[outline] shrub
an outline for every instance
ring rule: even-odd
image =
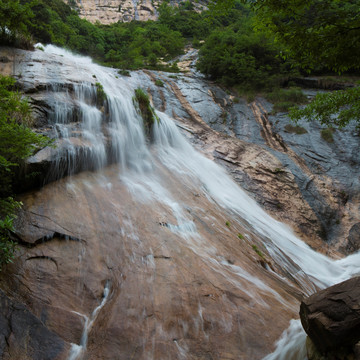
[[[102,106],[107,98],[107,96],[103,88],[102,84],[101,84],[98,82],[97,81],[95,85],[96,87],[96,102],[98,106]]]
[[[120,69],[119,71],[118,69],[118,74],[124,76],[131,77],[131,75],[129,71],[124,69]]]
[[[162,80],[158,79],[156,79],[155,84],[155,85],[160,87],[164,87],[164,84]]]
[[[273,113],[282,112],[287,112],[295,105],[291,102],[278,102],[280,103],[275,103],[273,107]]]
[[[24,159],[30,156],[40,148],[49,144],[49,139],[33,132],[27,125],[31,125],[33,121],[29,104],[18,92],[14,91],[15,80],[9,77],[0,76],[0,96],[1,100],[0,105],[0,271],[2,266],[12,261],[15,250],[15,244],[11,238],[11,234],[14,230],[13,225],[17,210],[22,204],[14,200],[12,185],[15,179],[15,171],[22,163]]]
[[[297,88],[283,89],[278,88],[269,93],[265,94],[266,99],[274,104],[273,111],[274,113],[279,112],[288,112],[294,105],[299,104],[305,104],[308,100],[305,94],[301,90]]]
[[[300,89],[293,87],[295,88],[285,89],[276,89],[271,92],[266,94],[265,96],[270,102],[275,103],[284,102],[288,102],[294,104],[302,104],[306,103],[308,99],[307,98],[305,94]]]
[[[135,96],[133,99],[138,105],[138,109],[143,119],[144,127],[146,134],[148,135],[151,133],[152,127],[155,122],[155,120],[159,122],[160,120],[156,114],[154,110],[150,104],[150,100],[148,95],[143,89],[139,88],[138,87],[135,91]]]
[[[263,254],[258,248],[256,245],[252,245],[253,250],[262,258],[264,259],[265,258]]]

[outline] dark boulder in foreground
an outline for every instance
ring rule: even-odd
[[[22,304],[10,299],[0,290],[0,359],[15,359],[38,360],[62,360],[66,358],[69,351],[69,345],[63,341],[60,337],[50,330],[34,315]]]
[[[356,343],[360,341],[360,277],[356,277],[318,292],[303,300],[300,309],[300,315],[302,324],[304,329],[315,345],[318,350],[323,353],[342,347],[353,347]]]

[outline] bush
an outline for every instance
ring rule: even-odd
[[[308,100],[306,96],[301,90],[302,89],[295,88],[291,88],[289,89],[276,89],[271,92],[266,94],[265,96],[269,101],[273,103],[286,102],[290,102],[293,104],[303,104],[307,102]]]
[[[135,91],[135,95],[133,99],[138,105],[138,109],[143,119],[144,127],[146,135],[150,135],[152,128],[152,127],[155,122],[155,120],[159,122],[160,120],[156,114],[154,110],[150,104],[149,96],[148,95],[143,89],[139,88],[138,87]]]
[[[30,106],[26,100],[22,98],[21,94],[14,90],[14,79],[0,75],[0,96],[1,100],[0,105],[0,271],[2,266],[12,261],[15,249],[15,245],[11,238],[11,234],[13,230],[13,222],[17,210],[22,204],[15,201],[13,197],[13,191],[12,187],[15,177],[15,171],[22,163],[24,159],[30,156],[40,148],[49,144],[49,139],[35,133],[27,126],[32,124],[32,119]]]
[[[96,82],[95,87],[96,85],[97,95],[96,102],[98,106],[102,106],[106,100],[107,98],[107,96],[103,88],[102,84],[101,84],[98,82]]]
[[[256,33],[253,29],[252,24],[252,19],[246,14],[240,14],[239,19],[235,20],[233,24],[224,28],[215,29],[205,41],[199,52],[199,60],[196,67],[207,76],[228,86],[241,86],[243,90],[257,90],[270,89],[280,84],[285,75],[290,73],[290,66],[278,56],[280,49],[274,44],[273,40],[268,38],[263,34]]]
[[[162,80],[158,79],[156,79],[155,84],[155,85],[160,87],[164,87],[164,84]]]
[[[293,107],[297,104],[305,104],[308,100],[305,94],[301,90],[297,88],[283,89],[278,88],[269,93],[265,94],[265,98],[274,104],[273,111],[274,113],[279,112],[287,112]]]

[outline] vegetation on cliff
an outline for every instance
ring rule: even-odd
[[[14,199],[12,185],[17,168],[22,164],[23,160],[31,155],[38,149],[48,144],[49,140],[45,137],[35,133],[27,126],[31,124],[31,109],[26,99],[22,98],[21,94],[14,89],[14,79],[0,75],[0,96],[1,100],[0,105],[0,271],[4,264],[10,262],[14,255],[15,245],[11,239],[11,232],[13,229],[13,221],[15,217],[16,210],[22,205]]]
[[[339,73],[347,71],[358,71],[360,67],[359,57],[360,53],[359,43],[360,39],[360,17],[358,0],[349,0],[345,2],[334,0],[293,0],[282,3],[275,0],[242,0],[250,3],[255,15],[257,31],[271,34],[283,48],[282,57],[294,60],[300,66],[308,71],[330,70]],[[337,91],[327,94],[318,94],[310,105],[301,110],[295,108],[289,115],[296,120],[304,117],[310,120],[315,119],[326,125],[342,127],[348,124],[352,119],[360,123],[360,87],[350,88],[351,89]],[[231,5],[232,0],[221,0],[223,4]]]
[[[138,105],[138,110],[141,115],[143,119],[143,121],[145,132],[148,136],[151,134],[152,128],[156,120],[158,123],[160,120],[156,114],[150,103],[150,100],[148,95],[143,89],[139,88],[138,87],[135,91],[135,95],[133,99],[136,105]]]

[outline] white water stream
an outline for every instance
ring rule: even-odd
[[[87,168],[99,169],[111,161],[119,163],[121,179],[133,195],[142,201],[156,199],[171,208],[178,224],[168,225],[172,231],[183,237],[194,252],[199,256],[211,262],[214,270],[226,275],[222,261],[214,255],[217,250],[203,245],[207,242],[197,232],[195,224],[189,219],[183,206],[174,200],[171,194],[156,173],[156,163],[160,161],[170,172],[178,174],[198,185],[209,199],[247,222],[264,240],[264,244],[275,262],[281,264],[294,278],[304,280],[303,291],[308,294],[314,292],[315,286],[304,285],[312,283],[321,288],[340,282],[360,273],[360,252],[339,260],[333,260],[314,251],[294,235],[290,228],[272,218],[233,181],[222,168],[196,151],[180,133],[174,121],[165,114],[158,112],[161,122],[154,127],[154,142],[152,146],[156,151],[151,152],[145,137],[141,118],[135,111],[132,100],[134,88],[141,86],[135,74],[131,79],[118,78],[115,70],[104,68],[92,63],[90,59],[73,55],[66,51],[52,46],[46,46],[44,55],[56,58],[62,57],[63,66],[58,69],[57,82],[69,78],[78,80],[74,93],[62,92],[57,100],[54,117],[54,128],[59,138],[69,143],[69,162],[75,162],[77,152],[86,150]],[[305,359],[304,341],[305,335],[299,322],[294,320],[278,342],[276,351],[263,360]],[[105,288],[103,300],[86,322],[83,338],[80,345],[74,345],[69,360],[80,359],[86,348],[86,336],[106,300],[109,291]],[[272,293],[281,302],[285,301],[263,282],[238,266],[227,264],[226,270],[239,277],[248,281],[260,291]],[[95,78],[102,85],[108,97],[108,113],[105,121],[103,113],[98,110],[90,99],[95,98],[95,88],[92,84]],[[64,108],[63,97],[71,97],[80,111],[80,126],[77,133],[69,122],[70,115],[73,109]]]

